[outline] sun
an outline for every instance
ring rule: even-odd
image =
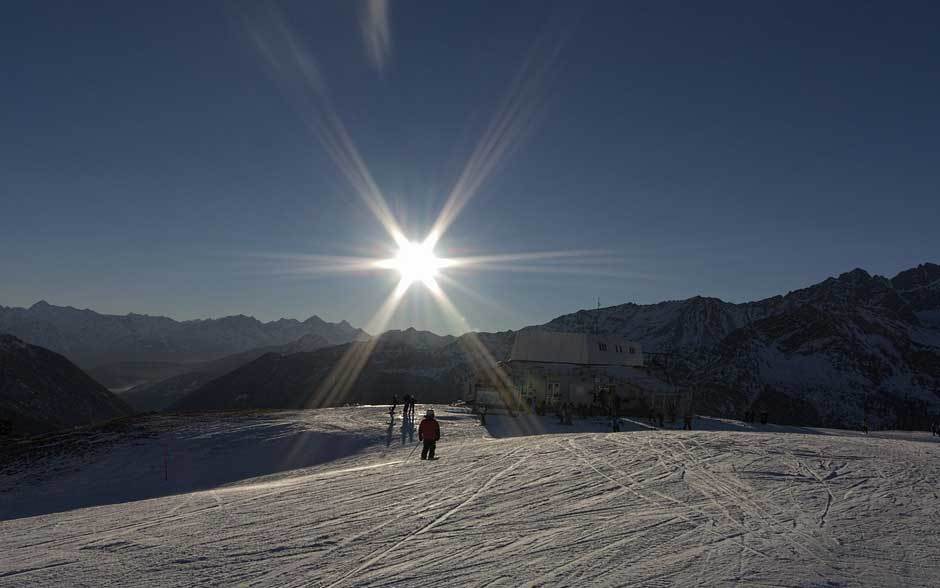
[[[402,284],[405,288],[415,282],[420,282],[426,286],[431,287],[435,286],[435,278],[438,274],[438,270],[448,265],[448,261],[436,256],[431,245],[426,242],[421,243],[404,241],[399,244],[399,251],[393,259],[383,260],[382,264],[385,268],[398,270]]]

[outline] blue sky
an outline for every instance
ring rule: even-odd
[[[265,320],[312,315],[364,325],[396,282],[390,273],[305,274],[280,255],[385,256],[391,241],[304,120],[319,100],[297,94],[297,72],[275,73],[251,35],[277,14],[318,70],[334,108],[407,235],[418,240],[429,231],[456,178],[520,72],[544,66],[548,73],[523,100],[523,113],[534,114],[533,122],[469,201],[438,245],[442,255],[603,249],[604,264],[542,263],[555,271],[456,271],[449,275],[479,295],[443,285],[472,328],[495,330],[535,324],[588,306],[685,298],[699,293],[740,302],[787,292],[859,266],[885,276],[937,257],[940,171],[940,10],[932,3],[691,2],[550,4],[543,2],[392,2],[387,5],[389,48],[381,68],[368,56],[362,24],[367,5],[355,2],[281,2],[271,12],[252,3],[49,2],[7,4],[0,30],[0,304],[22,306],[41,300],[106,312],[162,314],[182,319],[244,313]],[[456,331],[422,288],[413,287],[390,325]]]

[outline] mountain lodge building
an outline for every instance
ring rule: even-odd
[[[505,376],[503,386],[493,383],[491,378],[483,374],[477,376],[473,397],[474,404],[493,408],[526,409],[536,412],[553,411],[560,405],[566,403],[591,412],[645,415],[652,410],[667,412],[669,405],[678,405],[679,395],[673,386],[651,375],[645,364],[641,345],[615,336],[533,330],[517,332],[508,360],[499,365]]]

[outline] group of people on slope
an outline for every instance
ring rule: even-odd
[[[405,419],[411,418],[412,421],[414,418],[415,402],[415,398],[409,394],[407,394],[403,397],[402,404],[402,418]],[[397,407],[398,401],[397,395],[393,395],[391,405],[389,409],[389,413],[392,418],[394,418],[394,414]]]
[[[402,400],[402,418],[404,419],[410,417],[414,419],[415,399],[411,394],[406,394]],[[390,415],[394,415],[394,413],[398,403],[398,399],[397,395],[393,395],[391,405],[389,411]]]

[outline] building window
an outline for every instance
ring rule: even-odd
[[[607,351],[607,344],[605,343],[598,343],[599,350],[602,351]]]
[[[560,394],[560,382],[550,382],[547,384],[546,397],[546,404],[553,405],[557,404]]]
[[[615,347],[616,352],[621,353],[623,353],[623,348],[621,345],[617,344]]]
[[[629,353],[631,354],[635,354],[636,352],[634,347],[630,347],[629,349]]]

